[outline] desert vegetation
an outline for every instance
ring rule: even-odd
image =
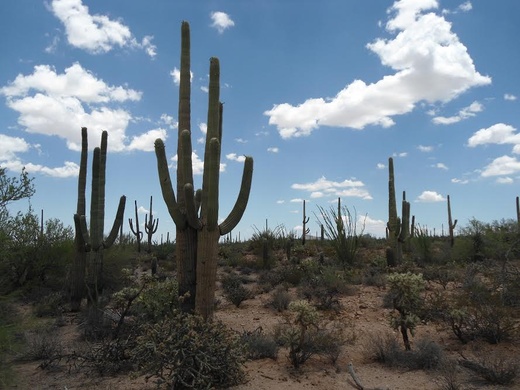
[[[179,106],[178,162],[175,189],[168,169],[163,140],[157,140],[155,146],[162,197],[176,226],[175,242],[152,240],[158,221],[153,218],[151,196],[150,213],[145,220],[146,250],[141,252],[142,233],[130,219],[132,234],[121,235],[126,198],[121,196],[111,231],[105,236],[105,181],[107,132],[93,154],[90,218],[86,218],[87,129],[83,127],[77,210],[70,228],[67,222],[44,218],[32,209],[12,215],[8,204],[30,197],[37,189],[25,171],[18,177],[9,177],[5,169],[0,169],[0,388],[195,388],[300,388],[307,385],[319,388],[400,388],[463,389],[518,385],[520,302],[520,213],[517,219],[486,222],[472,220],[465,226],[453,219],[449,196],[447,206],[448,235],[437,235],[418,223],[404,192],[400,217],[397,209],[393,160],[389,158],[389,214],[386,238],[376,238],[364,233],[363,219],[339,199],[335,208],[318,207],[313,214],[323,227],[319,239],[309,239],[305,226],[308,221],[304,202],[303,235],[281,227],[256,229],[251,238],[241,241],[228,237],[246,210],[253,173],[253,159],[247,156],[237,200],[230,214],[219,224],[218,194],[220,145],[222,141],[222,105],[219,101],[219,59],[211,58],[206,153],[202,190],[194,191],[191,168],[189,24],[183,22]]]

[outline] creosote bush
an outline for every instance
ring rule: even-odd
[[[224,292],[224,296],[232,303],[238,308],[242,302],[248,299],[251,299],[253,295],[251,291],[243,285],[243,283],[239,275],[233,273],[225,276],[222,280],[222,287]]]
[[[291,302],[289,306],[290,315],[286,316],[286,321],[275,328],[274,337],[278,344],[288,349],[288,359],[294,368],[298,369],[310,358],[315,355],[327,357],[331,362],[335,363],[341,351],[341,348],[347,341],[342,327],[334,326],[328,326],[321,317],[317,310],[308,302],[304,300]]]
[[[273,335],[266,334],[261,327],[259,327],[253,331],[244,331],[240,337],[246,348],[247,352],[247,357],[252,360],[265,358],[276,359],[277,357],[279,347],[275,340]]]
[[[419,339],[416,344],[415,348],[408,350],[404,350],[400,347],[397,339],[392,335],[373,334],[369,340],[366,349],[368,357],[389,367],[396,367],[412,369],[436,369],[442,366],[445,361],[445,356],[441,346],[431,340],[423,339]]]

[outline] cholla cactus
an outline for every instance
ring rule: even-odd
[[[392,314],[390,320],[391,325],[395,330],[399,329],[402,335],[406,351],[411,349],[408,332],[413,336],[413,333],[420,320],[417,314],[420,310],[423,303],[421,294],[426,286],[422,274],[415,274],[408,272],[406,273],[396,273],[388,275],[387,281],[390,287],[389,294],[392,299],[393,308],[398,312]]]

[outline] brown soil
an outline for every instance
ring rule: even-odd
[[[324,313],[336,319],[340,319],[352,334],[356,335],[354,342],[345,346],[336,366],[322,359],[312,358],[296,373],[292,368],[284,350],[280,350],[277,360],[265,359],[248,362],[245,367],[247,374],[247,382],[234,388],[237,390],[248,389],[284,390],[311,389],[321,390],[354,389],[347,367],[351,361],[366,390],[377,387],[395,390],[442,389],[440,382],[442,376],[439,371],[408,370],[386,367],[382,364],[371,361],[367,353],[367,342],[377,334],[389,334],[399,337],[392,332],[388,324],[388,310],[382,307],[382,299],[386,290],[377,287],[359,286],[355,294],[341,298],[341,310],[337,313]],[[128,390],[157,388],[151,383],[142,378],[135,379],[128,375],[113,377],[95,377],[79,372],[68,372],[64,364],[55,369],[42,370],[38,368],[39,362],[17,363],[16,369],[20,382],[16,389],[123,389]],[[282,315],[266,305],[269,298],[269,294],[259,294],[253,299],[245,301],[238,309],[219,296],[221,302],[215,316],[233,329],[239,331],[252,331],[259,327],[268,332],[282,320]],[[441,345],[449,357],[456,359],[465,356],[483,356],[489,354],[496,354],[507,357],[520,357],[520,345],[511,342],[495,345],[491,345],[481,341],[463,345],[446,329],[433,324],[423,324],[418,327],[416,334],[412,341],[426,337]],[[66,314],[65,325],[57,328],[60,340],[71,350],[78,345],[77,315]],[[473,376],[468,370],[457,367],[457,377],[464,389],[499,389],[499,387],[487,385]],[[518,385],[509,388],[520,388]]]

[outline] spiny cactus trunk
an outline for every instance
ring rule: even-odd
[[[197,252],[198,230],[188,226],[184,229],[176,228],[176,243],[175,250],[177,271],[178,287],[178,292],[180,299],[180,309],[186,313],[193,313],[195,310],[195,304],[197,288]]]
[[[388,187],[389,189],[389,217],[387,225],[387,229],[388,245],[386,252],[387,266],[393,267],[397,265],[396,261],[398,257],[396,251],[397,253],[397,238],[399,233],[397,232],[399,223],[397,215],[397,209],[395,193],[394,171],[393,158],[390,157],[388,161],[389,173]]]
[[[70,278],[70,298],[71,310],[75,312],[80,310],[82,300],[85,296],[85,276],[87,260],[87,248],[81,230],[79,219],[75,218],[74,224],[75,230],[74,245],[75,243],[75,254],[71,269]],[[88,145],[87,128],[83,127],[81,130],[82,145],[80,161],[80,168],[78,180],[78,193],[76,215],[85,215],[86,205],[85,195],[87,163],[88,157]]]
[[[215,229],[211,231],[204,227],[198,232],[197,265],[197,279],[196,312],[205,318],[211,318],[213,314],[215,306],[215,294],[217,269],[218,251],[218,241],[220,237],[219,229]]]

